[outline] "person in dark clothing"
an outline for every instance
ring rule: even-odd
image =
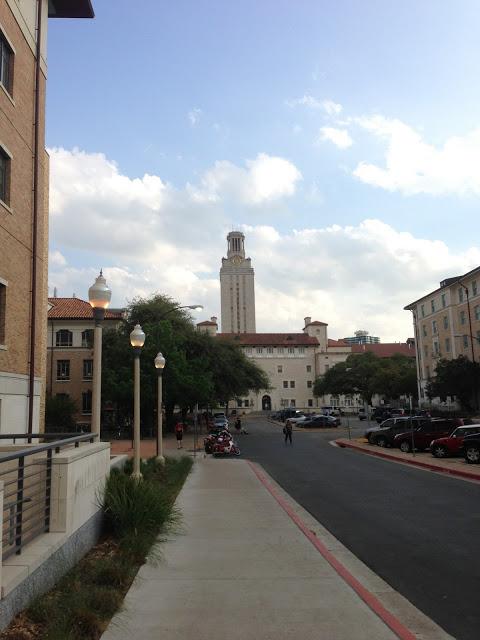
[[[289,439],[291,445],[293,445],[292,438],[292,426],[290,422],[287,422],[284,428],[285,440],[285,445]]]

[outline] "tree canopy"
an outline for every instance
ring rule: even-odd
[[[427,394],[430,398],[439,397],[443,400],[447,396],[456,396],[461,406],[468,411],[472,410],[476,406],[480,384],[480,365],[471,361],[462,355],[457,358],[452,360],[440,359],[437,364],[435,371],[435,377],[427,384]]]
[[[184,410],[195,406],[224,405],[230,399],[247,394],[251,390],[259,391],[269,387],[268,376],[252,361],[247,359],[240,347],[234,340],[221,339],[197,331],[189,314],[170,298],[158,294],[146,299],[139,298],[132,301],[127,310],[127,319],[115,330],[105,330],[103,344],[103,368],[102,391],[103,400],[113,402],[122,416],[131,417],[133,410],[133,352],[129,340],[129,333],[138,322],[147,336],[141,355],[141,403],[142,421],[146,424],[152,424],[156,403],[157,374],[154,364],[154,358],[160,350],[166,359],[166,364],[163,374],[163,398],[167,416],[171,416],[176,405]]]
[[[325,375],[316,379],[314,386],[314,396],[321,396],[327,394],[336,395],[360,395],[364,402],[371,404],[373,394],[383,395],[392,399],[405,395],[417,396],[416,364],[414,359],[400,354],[396,354],[389,358],[381,358],[370,352],[362,354],[353,354],[348,357],[345,362],[339,363],[328,370]]]

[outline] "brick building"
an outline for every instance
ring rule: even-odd
[[[4,432],[37,431],[42,428],[45,373],[47,294],[48,223],[48,156],[45,149],[46,36],[48,17],[94,17],[90,0],[1,0],[0,5],[0,430]]]
[[[67,396],[73,400],[77,408],[74,418],[77,424],[88,430],[91,424],[93,367],[93,345],[94,323],[92,308],[89,303],[78,298],[48,298],[48,335],[47,358],[47,395],[52,396]],[[119,310],[107,310],[102,324],[104,328],[116,327],[123,317],[123,312]]]

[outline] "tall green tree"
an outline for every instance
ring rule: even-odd
[[[457,358],[452,360],[440,359],[437,364],[435,371],[435,377],[427,384],[427,394],[431,399],[437,397],[444,398],[447,396],[456,396],[463,409],[470,411],[477,407],[477,403],[480,386],[480,365],[471,361],[462,355]]]

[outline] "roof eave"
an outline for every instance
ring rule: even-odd
[[[49,0],[48,5],[48,18],[94,18],[94,11],[92,5],[91,0]]]

